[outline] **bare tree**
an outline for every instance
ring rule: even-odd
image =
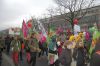
[[[93,6],[94,6],[94,1],[96,0],[54,0],[55,2],[58,6],[58,8],[57,12],[58,10],[62,17],[63,18],[71,24],[73,30],[74,26],[74,22],[73,24],[74,19],[77,19],[75,18],[79,19],[83,18],[87,13],[88,9],[89,8]]]
[[[54,16],[58,14],[56,14],[56,9],[53,7],[49,7],[47,8],[48,18],[49,16],[47,23],[48,21],[48,34],[50,32],[50,28],[52,23],[54,19]]]

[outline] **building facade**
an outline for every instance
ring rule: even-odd
[[[94,24],[95,22],[100,30],[100,5],[97,6],[95,6],[87,9],[87,13],[83,18],[79,20],[79,24],[81,27],[82,29],[84,25],[85,24],[89,26],[87,27],[92,27]],[[60,15],[56,16],[55,15],[52,19],[50,18],[42,19],[40,20],[43,24],[47,31],[48,27],[49,24],[49,26],[52,25],[56,27],[56,28],[60,26],[61,27],[64,29],[71,28],[70,22],[69,24],[67,21],[67,20],[62,19]],[[86,10],[85,8],[84,10]]]

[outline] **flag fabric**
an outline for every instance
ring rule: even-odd
[[[28,22],[27,26],[29,27],[27,28],[32,28],[32,20],[31,18]]]
[[[32,28],[32,23],[30,21],[28,24],[28,28]]]
[[[26,38],[28,34],[28,28],[24,20],[23,19],[22,29],[22,33],[24,38]]]
[[[39,29],[46,38],[47,36],[47,35],[46,31],[44,27],[40,21],[38,21],[38,25]]]
[[[91,56],[96,44],[96,40],[100,37],[100,32],[99,31],[95,31],[93,35],[92,43],[90,47],[89,54],[90,52],[90,56]]]

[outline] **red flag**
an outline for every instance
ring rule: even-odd
[[[31,18],[28,22],[28,28],[32,28],[32,20]]]
[[[24,20],[23,19],[22,30],[24,38],[26,38],[28,34],[28,28]]]
[[[32,28],[32,25],[30,21],[28,24],[28,28]]]

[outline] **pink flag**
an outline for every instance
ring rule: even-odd
[[[28,34],[28,28],[24,20],[23,19],[22,29],[23,37],[26,38]]]

